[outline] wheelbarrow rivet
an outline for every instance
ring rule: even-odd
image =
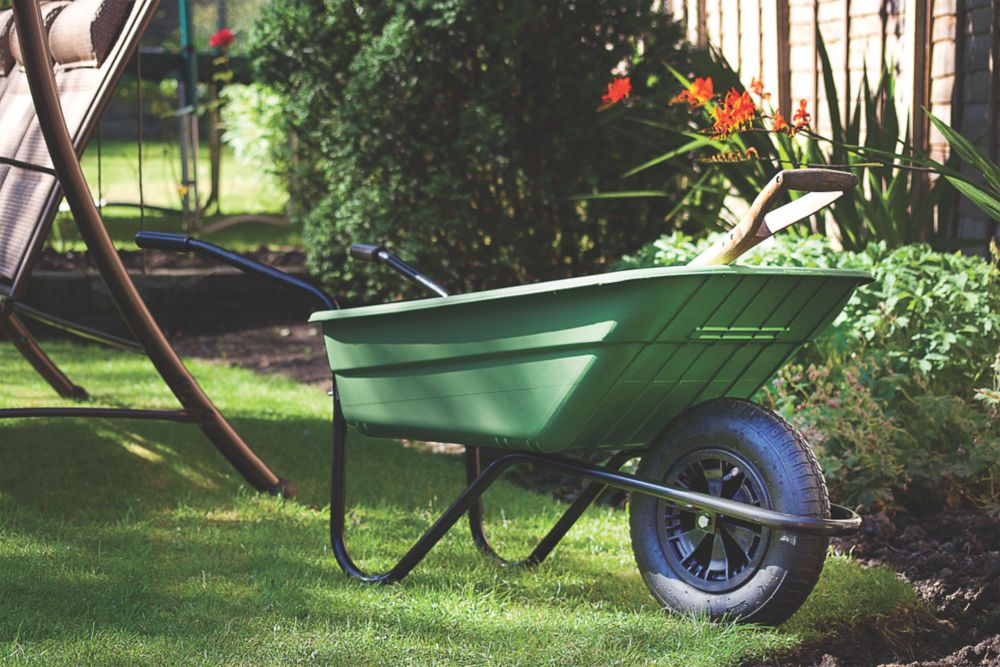
[[[703,529],[707,529],[711,524],[711,519],[709,515],[705,514],[700,514],[697,518],[697,524],[698,528]]]

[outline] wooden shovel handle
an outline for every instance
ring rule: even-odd
[[[816,192],[846,191],[856,186],[858,178],[852,173],[828,169],[808,168],[809,169],[786,170],[778,173],[774,178],[784,184],[786,189],[799,191]]]
[[[857,185],[857,178],[852,173],[817,168],[811,169],[783,170],[774,176],[763,188],[739,223],[722,238],[688,264],[692,266],[729,264],[764,239],[758,233],[766,215],[787,190],[814,192],[846,191]]]

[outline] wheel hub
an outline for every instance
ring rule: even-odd
[[[758,569],[770,541],[770,529],[707,511],[677,508],[661,501],[658,512],[658,529],[664,553],[678,577],[700,590],[720,592],[738,587],[750,578]],[[760,507],[772,508],[761,476],[752,465],[736,453],[721,449],[707,449],[694,452],[678,461],[668,473],[664,481],[668,485]]]

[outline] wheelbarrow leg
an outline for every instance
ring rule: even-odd
[[[351,559],[345,543],[346,487],[346,435],[347,427],[335,386],[334,391],[334,418],[331,473],[330,535],[332,549],[339,566],[351,577],[370,583],[393,583],[402,579],[416,566],[458,520],[500,475],[508,467],[531,459],[526,455],[510,454],[492,464],[468,486],[449,507],[404,555],[392,569],[380,574],[369,574],[360,569]]]
[[[531,567],[539,564],[546,558],[585,511],[608,486],[598,482],[591,482],[578,495],[553,527],[542,539],[528,557],[520,561],[509,561],[497,554],[486,536],[483,521],[482,497],[477,497],[468,509],[470,527],[475,544],[482,552],[506,565]],[[466,476],[469,484],[479,477],[481,470],[480,450],[476,447],[466,447]],[[616,452],[605,466],[611,470],[617,470],[629,460],[638,456],[642,452]]]
[[[539,455],[523,452],[508,453],[488,465],[485,470],[476,473],[466,488],[435,522],[403,556],[393,568],[381,574],[369,574],[358,567],[351,558],[345,543],[346,505],[346,444],[347,426],[335,386],[331,475],[330,530],[331,546],[338,564],[351,577],[370,583],[393,583],[402,579],[416,566],[466,511],[474,518],[472,523],[479,547],[488,553],[495,556],[482,530],[481,496],[505,469],[513,465],[531,463],[544,463]],[[600,482],[590,483],[533,552],[526,564],[541,562],[555,546],[606,485]],[[618,467],[636,454],[619,453],[608,464]],[[479,467],[478,456],[473,460],[477,471]]]

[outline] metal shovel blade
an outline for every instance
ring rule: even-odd
[[[828,192],[811,192],[802,196],[787,204],[771,211],[764,216],[764,226],[767,231],[766,236],[770,236],[815,213],[832,203],[846,193],[841,191],[832,191]]]

